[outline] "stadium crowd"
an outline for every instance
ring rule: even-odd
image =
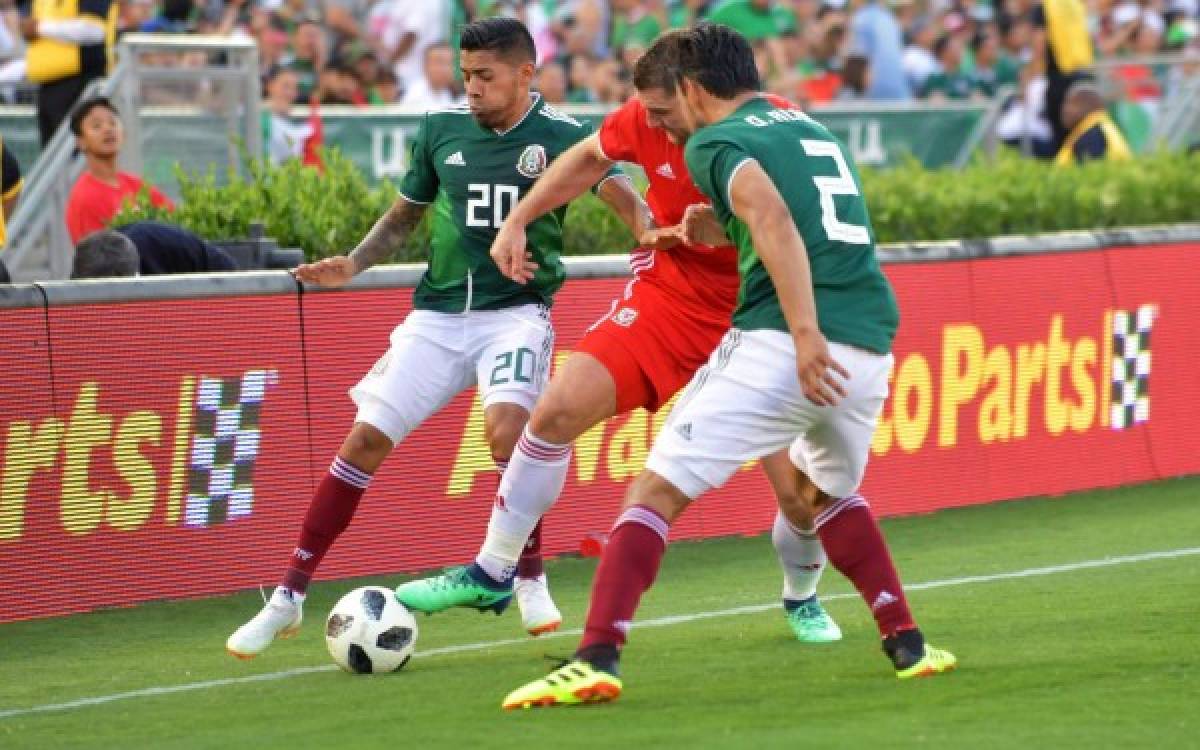
[[[522,18],[535,36],[541,68],[538,83],[550,101],[616,103],[629,96],[631,66],[661,31],[707,19],[730,25],[751,40],[770,90],[806,104],[843,99],[893,100],[982,98],[994,95],[1001,86],[1018,84],[1034,59],[1039,0],[546,0],[118,0],[117,33],[134,31],[247,35],[257,40],[265,85],[280,68],[292,72],[295,103],[308,104],[315,93],[321,103],[439,105],[458,97],[452,30],[475,18],[504,13]],[[1132,56],[1187,49],[1197,52],[1198,0],[1087,0],[1087,24],[1098,56]],[[0,0],[0,61],[19,61],[29,8],[10,0]],[[19,67],[0,73],[0,81],[20,74]]]

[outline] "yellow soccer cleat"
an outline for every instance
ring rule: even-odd
[[[904,669],[897,669],[896,674],[898,679],[907,679],[919,677],[928,677],[952,671],[957,667],[957,658],[950,652],[925,645],[923,657],[910,666]]]
[[[588,662],[577,659],[566,663],[543,678],[531,682],[511,692],[503,701],[502,708],[506,710],[610,702],[618,698],[622,690],[622,681],[615,675],[596,669]]]

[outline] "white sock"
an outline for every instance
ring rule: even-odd
[[[810,598],[816,593],[817,585],[826,563],[826,555],[815,530],[803,531],[793,526],[782,513],[777,511],[772,533],[772,541],[784,573],[783,598],[798,601]]]
[[[534,436],[527,427],[520,438],[501,480],[496,501],[493,506],[486,537],[475,562],[496,581],[507,582],[514,577],[518,560],[530,535],[537,523],[562,492],[569,465],[571,446],[550,443]]]

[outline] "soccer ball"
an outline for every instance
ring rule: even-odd
[[[394,672],[404,667],[412,655],[417,637],[417,627],[414,617],[395,597],[391,590],[377,586],[368,586],[353,590],[342,597],[332,609],[326,622],[326,642],[330,653],[336,663],[347,672],[362,674]]]

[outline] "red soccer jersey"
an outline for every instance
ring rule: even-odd
[[[126,173],[118,173],[118,186],[110,185],[84,171],[73,187],[66,206],[65,219],[72,242],[77,243],[88,234],[106,227],[111,219],[119,213],[125,201],[134,199],[143,187],[143,182],[139,177]],[[171,201],[153,186],[149,186],[149,194],[153,205],[173,208]]]
[[[635,96],[605,118],[599,130],[599,144],[609,160],[635,163],[643,167],[649,182],[646,200],[658,225],[664,227],[679,224],[688,205],[711,203],[694,185],[687,170],[683,147],[672,142],[665,131],[649,126],[644,105]],[[638,280],[658,286],[695,314],[728,319],[735,305],[739,284],[736,249],[732,247],[680,246],[663,252],[637,248],[631,255],[631,267]],[[791,108],[791,103],[781,97],[767,95],[776,106]]]

